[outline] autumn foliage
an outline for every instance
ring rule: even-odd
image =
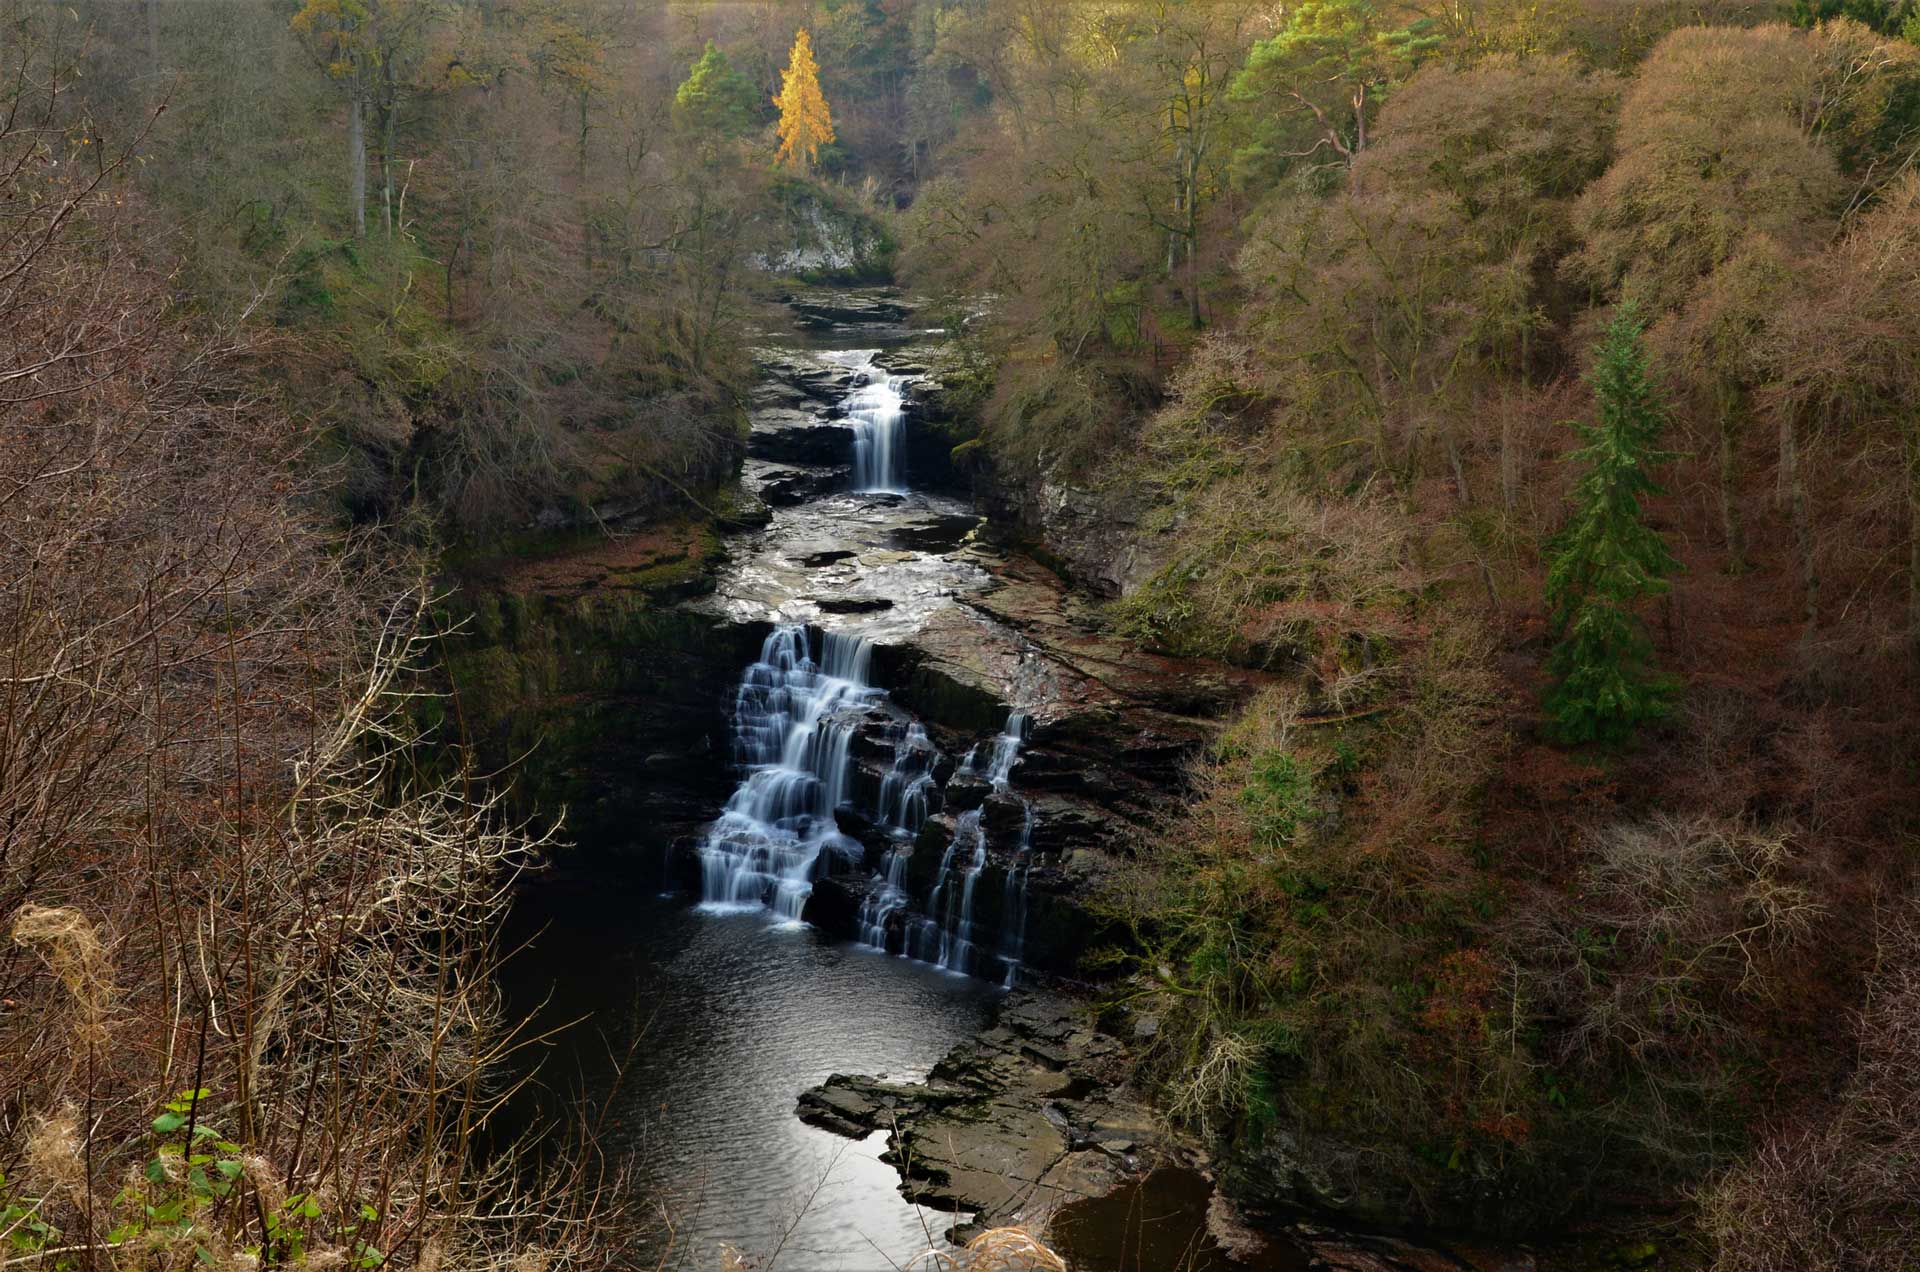
[[[820,148],[835,141],[830,111],[819,84],[817,66],[808,32],[802,28],[796,36],[783,77],[781,93],[774,99],[780,113],[777,127],[780,140],[778,159],[781,164],[804,172],[816,163]]]
[[[1920,159],[1920,52],[1882,21],[1776,22],[1768,4],[1380,5],[1323,0],[1274,15],[1216,3],[1202,39],[1155,7],[985,5],[941,32],[942,48],[993,87],[993,108],[914,207],[916,277],[993,298],[971,337],[991,363],[982,444],[1005,485],[1057,492],[1127,553],[1069,547],[1063,564],[1113,594],[1112,620],[1143,645],[1271,671],[1287,688],[1254,698],[1195,770],[1190,791],[1108,897],[1139,951],[1123,993],[1157,1021],[1148,1074],[1268,1204],[1325,1206],[1383,1223],[1382,1178],[1440,1223],[1530,1225],[1664,1198],[1725,1178],[1722,1215],[1757,1216],[1818,1174],[1865,1199],[1813,1206],[1774,1247],[1719,1225],[1726,1267],[1786,1268],[1818,1242],[1822,1207],[1848,1228],[1805,1266],[1867,1266],[1911,1240],[1895,1100],[1827,1096],[1868,1079],[1850,1041],[1880,959],[1878,907],[1909,896],[1919,805],[1910,773],[1920,612],[1920,401],[1913,167]],[[1181,98],[1220,40],[1241,72],[1206,156],[1188,167]],[[1567,425],[1651,400],[1660,386],[1662,429],[1616,430],[1600,450]],[[1293,1147],[1322,1140],[1332,1185],[1314,1191],[1261,1154],[1276,1134]],[[1213,213],[1194,228],[1171,216],[1191,175]],[[1617,323],[1632,304],[1646,330],[1625,349]],[[1857,1175],[1842,1170],[1841,1142],[1869,1148]]]

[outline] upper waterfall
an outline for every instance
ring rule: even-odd
[[[864,493],[908,493],[900,469],[904,422],[903,396],[890,373],[874,361],[875,350],[835,355],[856,371],[856,387],[845,403],[854,435],[853,490]]]

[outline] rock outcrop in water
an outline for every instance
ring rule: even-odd
[[[1005,999],[994,1025],[950,1052],[922,1083],[900,1083],[838,1073],[800,1095],[795,1113],[803,1120],[849,1139],[887,1131],[887,1159],[901,1172],[903,1195],[936,1209],[974,1214],[962,1232],[1010,1223],[1042,1228],[1064,1208],[1083,1205],[1162,1168],[1207,1172],[1208,1163],[1198,1143],[1171,1132],[1129,1080],[1131,1039],[1106,1031],[1086,1003],[1047,993],[1019,991]],[[1287,1224],[1278,1235],[1259,1235],[1216,1197],[1207,1221],[1214,1241],[1251,1259],[1271,1243],[1283,1247],[1257,1266],[1299,1268],[1314,1272],[1535,1272],[1530,1252],[1344,1231],[1302,1221]],[[1115,1216],[1122,1223],[1150,1221],[1136,1214]]]
[[[887,1159],[902,1171],[906,1196],[939,1210],[976,1212],[975,1224],[1040,1223],[1057,1206],[1102,1193],[1127,1174],[1159,1162],[1179,1159],[1181,1148],[1156,1128],[1149,1108],[1126,1087],[1119,1043],[1096,1030],[1086,1007],[1054,995],[1020,992],[1004,1003],[997,1024],[949,1054],[923,1084],[897,1084],[838,1074],[801,1095],[797,1111],[803,1119],[842,1135],[861,1137],[877,1129],[889,1132]]]

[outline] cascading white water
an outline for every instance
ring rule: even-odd
[[[742,679],[733,714],[734,755],[746,773],[701,846],[705,908],[770,908],[784,920],[798,921],[817,879],[829,872],[823,854],[858,860],[862,845],[840,832],[835,813],[852,789],[849,747],[862,716],[886,700],[885,692],[868,684],[869,645],[864,638],[825,632],[816,663],[806,627],[788,624],[775,629]],[[914,904],[907,883],[917,834],[941,800],[935,770],[945,763],[921,724],[896,724],[893,764],[881,779],[872,816],[889,841],[857,914],[860,942],[878,949],[904,945],[903,953],[960,974],[1003,974],[1006,985],[1014,984],[1023,954],[1032,808],[1024,800],[1022,837],[1003,884],[998,951],[979,951],[975,933],[976,890],[990,858],[983,808],[958,815],[923,916],[903,925],[902,914]],[[907,494],[901,466],[905,416],[901,384],[875,361],[875,351],[848,351],[826,355],[855,376],[844,405],[854,439],[853,488],[863,494]],[[1025,713],[1013,712],[998,737],[970,751],[960,770],[976,788],[983,780],[998,796],[1006,797],[1028,724]]]
[[[864,380],[847,399],[848,419],[855,436],[854,490],[866,493],[906,493],[898,468],[904,425],[903,397],[888,371],[873,363],[870,353],[854,369]]]
[[[704,904],[720,907],[768,907],[785,920],[798,921],[813,884],[823,851],[857,856],[860,845],[840,832],[834,815],[844,797],[850,769],[848,749],[856,722],[849,717],[884,696],[867,683],[871,647],[864,638],[829,632],[821,635],[821,660],[814,660],[806,627],[783,624],[767,636],[759,660],[747,668],[737,695],[732,718],[735,757],[748,771],[701,846]]]
[[[911,844],[893,846],[887,853],[881,883],[862,903],[859,919],[861,945],[884,951],[888,945],[888,927],[891,917],[907,905],[908,897],[905,886],[906,871],[911,855]]]
[[[896,741],[893,764],[882,780],[878,808],[881,824],[896,837],[910,838],[917,833],[927,816],[927,793],[933,783],[933,767],[939,755],[922,724],[914,721],[904,726],[901,737]]]
[[[920,723],[907,723],[895,744],[894,761],[881,783],[878,809],[881,826],[896,841],[886,854],[877,887],[863,900],[859,916],[861,944],[881,950],[887,949],[889,919],[909,902],[905,882],[914,837],[927,818],[928,792],[933,785],[933,768],[940,755]]]
[[[987,841],[980,808],[961,813],[943,857],[928,907],[928,916],[917,923],[910,934],[908,952],[914,957],[935,963],[946,970],[969,974],[975,973],[974,905],[976,884],[988,861]],[[978,768],[979,747],[969,752],[960,771],[985,778],[995,793],[1009,793],[1011,774],[1027,732],[1028,718],[1024,712],[1012,711],[1002,732],[993,739],[986,768]],[[1016,947],[1024,941],[1025,881],[1032,808],[1022,800],[1024,820],[1017,901],[1011,902],[1020,912],[1021,934],[1013,939]],[[1005,983],[1011,985],[1017,974],[1018,949],[1003,954]],[[1012,916],[1011,908],[1003,916],[1003,952],[1009,938],[1005,920]],[[1011,871],[1008,880],[1008,898],[1016,895]]]
[[[1016,985],[1024,954],[1024,939],[1027,917],[1027,889],[1032,860],[1032,834],[1034,818],[1031,802],[1023,801],[1023,821],[1020,842],[1016,859],[1006,872],[1002,911],[1002,935],[1003,987],[1011,989]]]

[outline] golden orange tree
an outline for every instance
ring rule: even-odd
[[[780,111],[778,131],[781,142],[777,158],[784,165],[805,171],[816,161],[819,148],[835,140],[830,112],[818,81],[818,68],[813,55],[809,33],[803,28],[798,31],[790,54],[789,65],[783,73],[782,91],[774,100]]]

